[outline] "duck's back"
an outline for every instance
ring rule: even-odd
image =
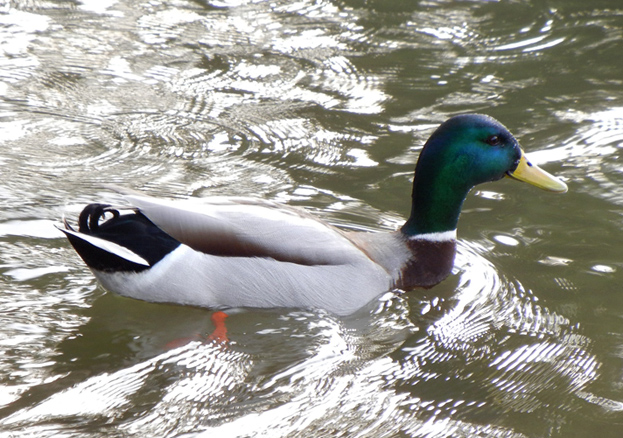
[[[170,201],[140,196],[127,196],[128,200],[159,228],[180,242],[198,251],[212,255],[243,257],[267,257],[280,261],[312,266],[317,265],[339,265],[362,262],[363,253],[339,230],[300,209],[254,198],[209,197],[196,201]]]

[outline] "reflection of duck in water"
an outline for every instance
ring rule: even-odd
[[[349,314],[391,288],[430,287],[442,281],[450,272],[454,261],[457,224],[463,202],[467,194],[475,185],[508,176],[554,192],[566,192],[565,184],[527,161],[517,141],[507,129],[494,119],[481,115],[461,115],[449,119],[432,134],[420,154],[414,176],[411,215],[400,230],[390,233],[345,232],[325,223],[301,210],[266,201],[243,198],[212,197],[194,201],[166,201],[138,195],[127,195],[131,207],[123,209],[101,204],[90,204],[80,215],[78,232],[67,225],[65,232],[71,243],[105,288],[122,295],[149,301],[185,304],[220,309],[235,307],[305,307],[322,308],[337,314]]]

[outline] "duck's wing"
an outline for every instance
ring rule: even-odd
[[[248,198],[208,197],[197,200],[180,200],[172,201],[136,195],[125,195],[126,199],[162,230],[177,240],[198,251],[209,254],[225,256],[246,257],[268,257],[276,260],[306,265],[337,265],[361,261],[365,254],[337,229],[315,218],[302,210],[271,202]]]

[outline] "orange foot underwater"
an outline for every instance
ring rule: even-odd
[[[212,314],[211,319],[214,326],[213,332],[208,336],[207,340],[214,343],[221,344],[226,344],[230,342],[227,336],[227,329],[225,324],[225,320],[229,315],[222,311],[217,311]]]
[[[197,341],[201,341],[205,343],[212,343],[220,345],[225,345],[229,343],[229,340],[227,336],[227,329],[225,324],[225,320],[229,315],[221,311],[216,311],[211,316],[211,320],[214,326],[213,332],[205,339],[199,333],[192,336],[176,339],[167,343],[164,349],[169,350],[181,347],[191,342]]]

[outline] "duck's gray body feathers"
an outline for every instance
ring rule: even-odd
[[[182,244],[148,269],[138,272],[91,269],[104,287],[119,294],[148,301],[167,302],[215,308],[242,307],[297,307],[322,308],[336,314],[349,314],[381,294],[401,284],[402,270],[412,256],[407,238],[400,233],[376,233],[344,232],[321,221],[303,210],[266,201],[244,198],[206,198],[196,201],[168,201],[143,196],[127,195],[127,201],[158,228]],[[109,243],[103,240],[100,249],[114,252]],[[84,236],[92,244],[97,242],[98,236]],[[125,251],[116,255],[130,259]],[[82,233],[67,231],[77,237]]]

